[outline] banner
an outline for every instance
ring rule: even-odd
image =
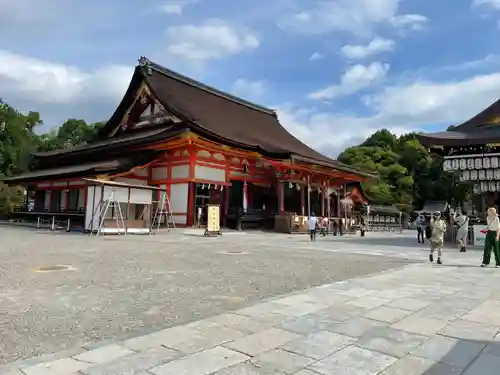
[[[473,245],[476,246],[484,246],[487,229],[487,225],[473,225]]]

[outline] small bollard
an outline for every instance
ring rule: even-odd
[[[67,226],[66,231],[69,232],[71,231],[71,224],[70,220],[72,219],[68,218],[67,221]]]
[[[52,219],[51,227],[51,231],[54,231],[55,229],[55,216],[53,216]]]
[[[37,220],[37,229],[41,228],[40,227],[40,218],[38,215]]]

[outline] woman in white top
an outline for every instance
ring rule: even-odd
[[[465,252],[466,250],[468,234],[469,223],[469,219],[467,215],[467,213],[462,211],[456,220],[456,223],[458,227],[457,232],[457,237],[456,237],[458,245],[460,246],[460,250],[461,252]]]
[[[495,208],[491,207],[487,209],[487,231],[485,241],[484,251],[483,255],[483,259],[481,267],[485,267],[490,264],[491,255],[492,250],[495,257],[496,264],[496,268],[500,268],[500,257],[499,253],[498,244],[500,232],[500,222]]]

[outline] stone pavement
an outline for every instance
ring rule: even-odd
[[[287,375],[497,375],[500,371],[500,270],[493,268],[482,269],[470,261],[480,255],[475,252],[470,255],[456,253],[456,260],[442,266],[426,263],[408,265],[401,269],[316,287],[301,292],[266,300],[255,305],[199,321],[116,342],[107,342],[82,349],[11,364],[0,368],[1,375],[209,375]]]

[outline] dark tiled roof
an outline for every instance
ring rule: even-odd
[[[422,134],[416,135],[422,144],[429,146],[434,145],[445,146],[467,146],[500,142],[500,127],[496,129],[495,128],[485,129],[478,129],[471,133],[460,131],[447,131],[432,133]]]
[[[500,142],[500,100],[497,101],[475,116],[459,125],[451,127],[448,131],[444,131],[440,132],[423,134],[418,135],[419,140],[425,145],[454,146],[466,146]]]
[[[162,125],[164,126],[143,129],[130,133],[126,133],[122,135],[101,140],[64,149],[60,149],[44,152],[36,153],[35,157],[43,157],[67,154],[72,154],[84,151],[93,151],[105,147],[109,150],[109,147],[135,144],[140,143],[143,141],[149,141],[154,138],[155,140],[157,136],[161,136],[172,133],[174,126],[167,124]],[[181,130],[180,126],[177,130]]]
[[[102,173],[114,171],[118,172],[132,168],[134,165],[131,160],[127,158],[117,159],[95,162],[55,168],[39,170],[24,173],[16,176],[3,179],[4,182],[11,184],[43,179],[44,178],[66,177],[76,175],[88,175],[93,172],[98,173]]]
[[[319,153],[306,145],[289,133],[280,123],[274,110],[257,105],[218,90],[164,68],[156,64],[148,62],[149,72],[143,72],[152,90],[167,109],[193,123],[193,130],[204,130],[231,141],[244,145],[256,147],[268,152],[286,154],[292,153],[319,161],[334,163],[333,160]]]
[[[486,124],[497,123],[499,122],[500,112],[500,99],[494,103],[475,116],[461,124],[453,128],[453,131],[465,132],[466,133],[471,133],[480,128]]]

